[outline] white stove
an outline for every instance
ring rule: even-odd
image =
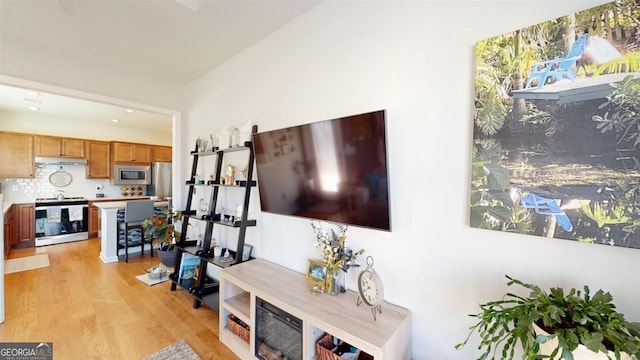
[[[42,246],[88,239],[88,200],[83,197],[68,197],[64,198],[37,198],[35,201],[35,246]]]

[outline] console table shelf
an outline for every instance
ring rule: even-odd
[[[382,306],[382,314],[377,315],[377,322],[373,318],[369,307],[356,306],[357,294],[352,291],[336,296],[324,294],[313,295],[304,275],[298,273],[261,259],[254,260],[220,270],[220,341],[230,348],[242,359],[253,359],[257,339],[254,330],[256,326],[256,297],[260,298],[301,319],[302,323],[303,359],[308,360],[315,359],[315,343],[326,332],[373,356],[374,360],[401,359],[410,359],[410,312],[406,309],[384,302]],[[227,328],[227,318],[231,313],[250,325],[250,340],[248,344],[240,339]]]

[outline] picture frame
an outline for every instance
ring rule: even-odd
[[[307,267],[306,276],[307,281],[315,285],[324,285],[326,280],[327,268],[327,264],[321,261],[310,259],[308,259],[308,263]]]
[[[242,261],[246,261],[249,260],[252,250],[253,246],[248,244],[245,244],[243,249],[242,260]]]

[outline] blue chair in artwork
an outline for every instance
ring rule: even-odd
[[[559,199],[548,199],[533,193],[529,193],[526,195],[521,195],[520,200],[521,206],[524,208],[532,208],[536,214],[547,215],[551,215],[555,217],[557,223],[566,231],[572,231],[573,227],[569,217],[566,214],[559,206]]]
[[[584,53],[588,40],[588,36],[586,33],[576,40],[565,57],[555,59],[536,63],[533,66],[531,72],[526,81],[525,88],[530,88],[535,79],[537,82],[537,88],[540,89],[546,84],[547,80],[559,81],[565,78],[572,80],[575,80],[575,75],[572,69],[577,60],[581,58]]]

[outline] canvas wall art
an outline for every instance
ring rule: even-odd
[[[471,227],[555,238],[590,244],[600,244],[640,249],[640,27],[640,6],[638,1],[620,0],[480,41],[476,44],[474,125],[471,184],[470,223]]]

